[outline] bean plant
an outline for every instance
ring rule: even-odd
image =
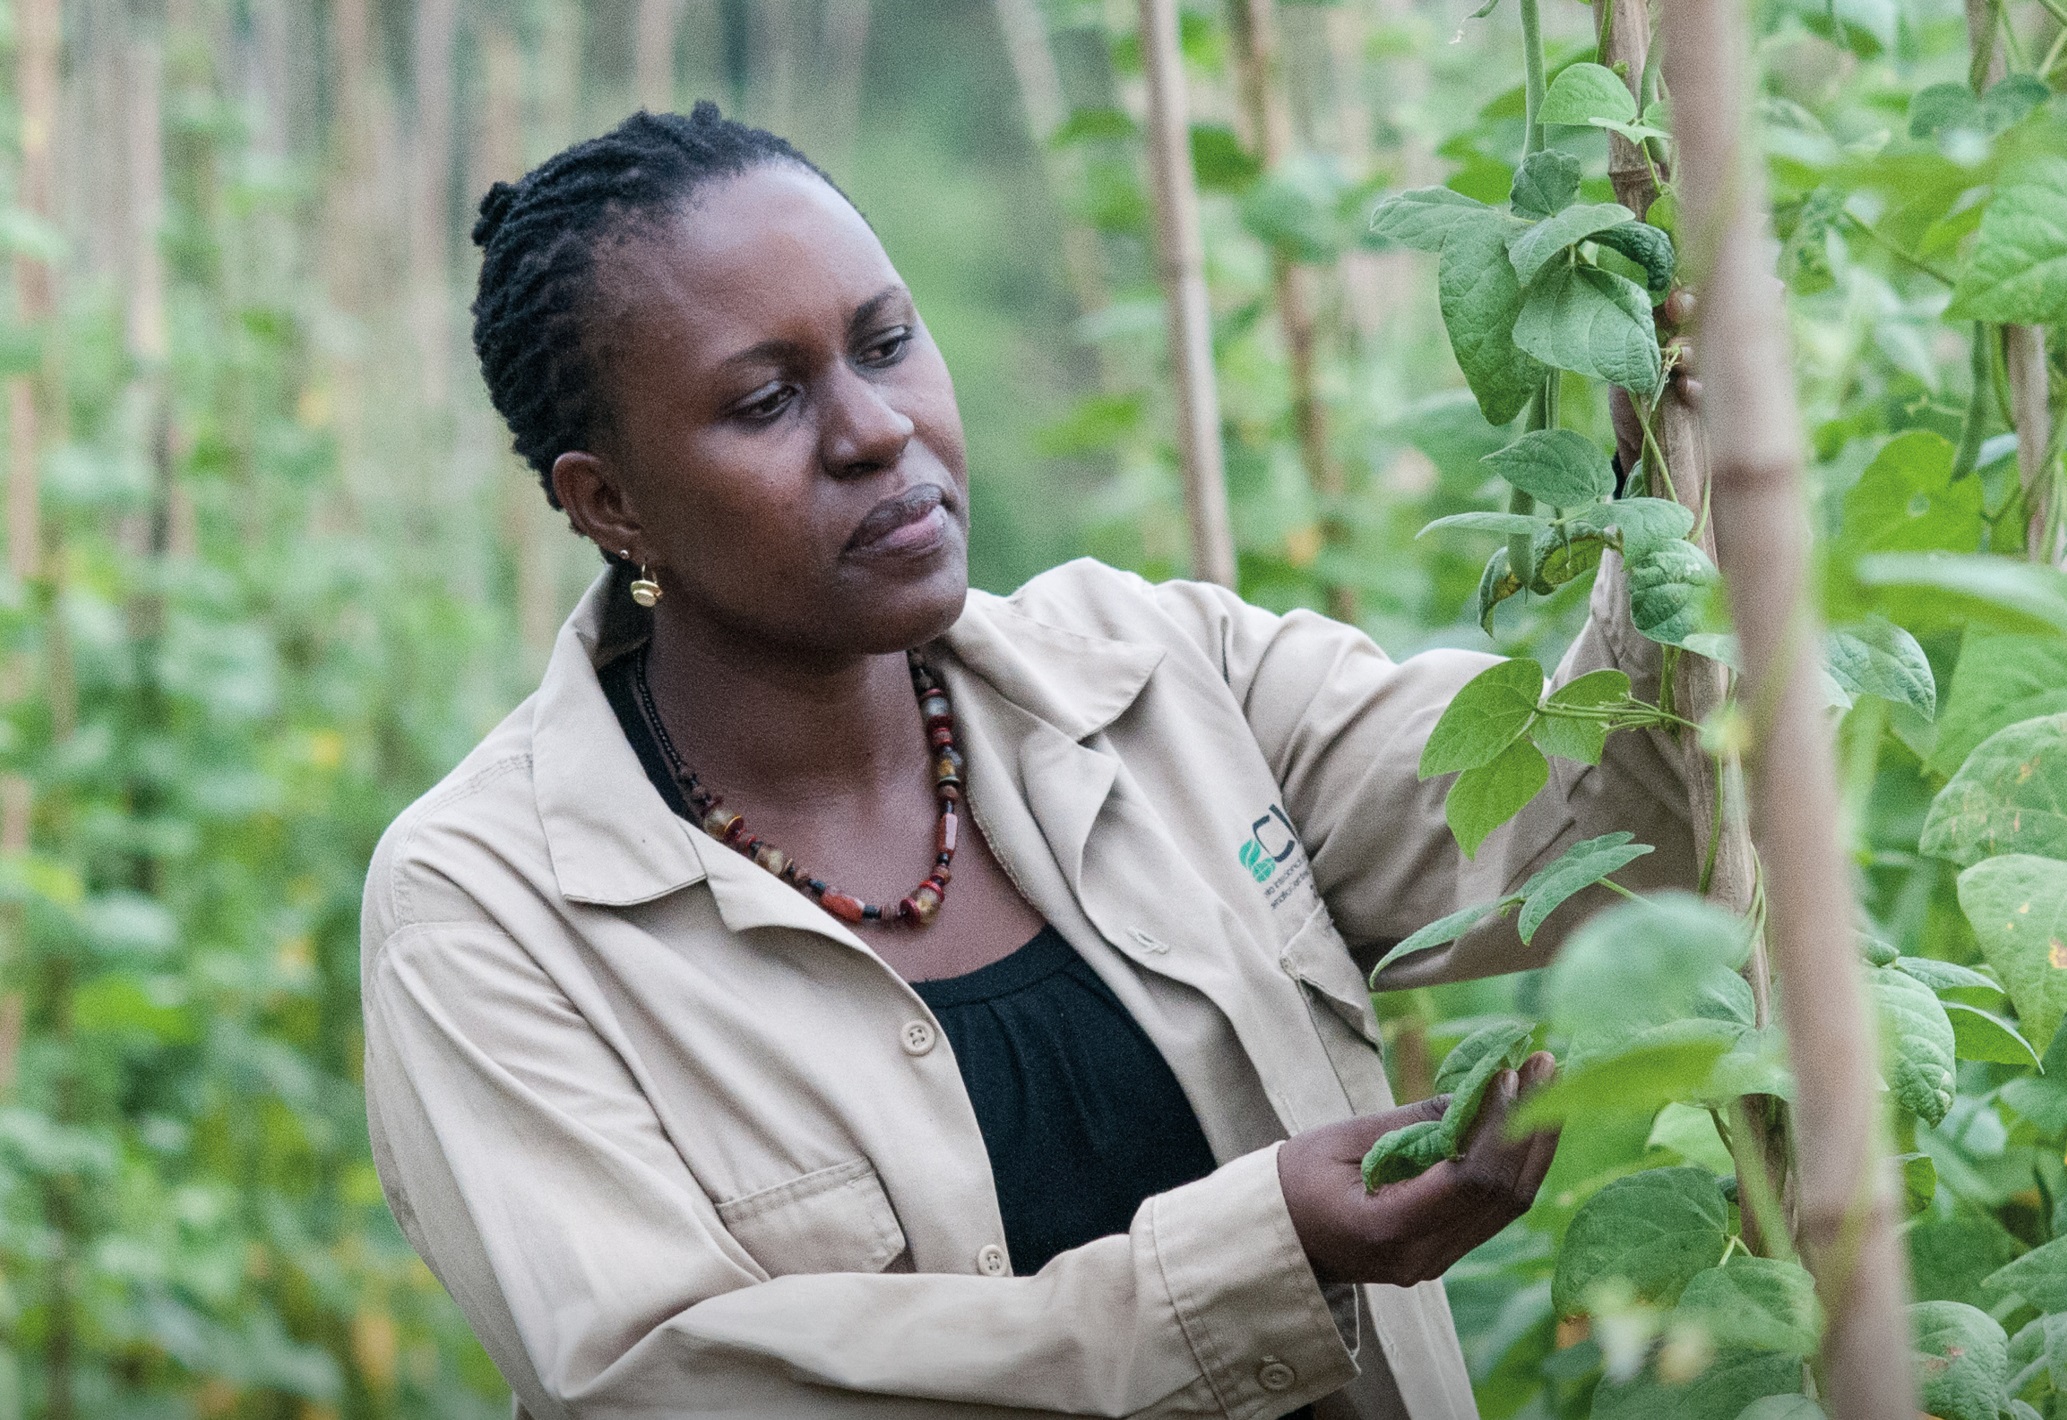
[[[1828,614],[1821,686],[1842,741],[1867,906],[1855,946],[1880,1022],[1885,1100],[1915,1281],[1914,1356],[1926,1411],[1945,1420],[2067,1415],[2067,742],[2067,579],[2056,570],[2060,434],[2019,474],[2003,326],[2054,326],[2067,311],[2067,123],[2047,81],[2061,44],[2034,66],[2005,20],[2012,73],[1916,85],[1921,19],[1870,23],[1842,7],[1794,20],[1822,32],[1821,49],[1884,75],[1866,100],[1815,110],[1773,93],[1761,124],[1780,207],[1775,260],[1798,305],[1816,454],[1829,469],[1818,514]],[[1614,876],[1653,849],[1626,832],[1578,842],[1511,892],[1433,921],[1389,951],[1375,974],[1506,915],[1526,943],[1564,903],[1596,885],[1624,898],[1586,920],[1519,998],[1529,1013],[1469,1021],[1431,1083],[1452,1095],[1445,1117],[1381,1138],[1364,1164],[1374,1189],[1455,1155],[1492,1074],[1545,1044],[1561,1055],[1561,1077],[1522,1107],[1517,1126],[1565,1124],[1585,1157],[1556,1174],[1538,1214],[1466,1263],[1453,1283],[1487,1413],[1779,1420],[1820,1416],[1822,1304],[1790,1236],[1790,1061],[1778,1026],[1764,1019],[1760,899],[1738,912],[1710,898],[1711,856],[1695,892],[1636,894]],[[1671,181],[1672,108],[1653,72],[1617,72],[1607,45],[1545,63],[1534,4],[1525,1],[1522,155],[1510,168],[1489,151],[1514,126],[1481,113],[1443,151],[1467,158],[1448,184],[1389,193],[1374,209],[1375,236],[1430,255],[1450,349],[1485,421],[1505,435],[1481,463],[1502,504],[1437,518],[1424,535],[1489,542],[1472,613],[1488,632],[1508,607],[1589,578],[1611,554],[1626,571],[1627,616],[1665,668],[1656,702],[1636,698],[1623,671],[1597,670],[1552,689],[1537,659],[1502,659],[1464,686],[1429,736],[1419,773],[1449,779],[1444,812],[1466,857],[1546,787],[1553,758],[1598,765],[1610,734],[1651,730],[1713,757],[1718,773],[1754,740],[1760,707],[1728,699],[1692,720],[1679,692],[1701,659],[1737,663],[1719,576],[1701,541],[1714,510],[1662,447],[1660,409],[1687,356],[1679,201]],[[1621,470],[1598,434],[1562,425],[1561,403],[1617,388],[1643,427],[1641,459]],[[1616,202],[1598,165],[1602,129],[1635,145],[1657,195],[1642,212]],[[1816,369],[1831,319],[1865,326],[1879,369]],[[1964,399],[1942,386],[1931,351],[1968,356]],[[1490,1321],[1472,1312],[1477,1283],[1496,1274],[1510,1285]]]

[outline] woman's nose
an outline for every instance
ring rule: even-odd
[[[840,370],[833,378],[822,433],[822,459],[827,471],[837,478],[858,477],[896,465],[915,430],[914,422],[891,404],[877,385],[850,368]]]

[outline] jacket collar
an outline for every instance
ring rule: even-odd
[[[559,633],[532,710],[533,780],[542,825],[560,892],[572,902],[617,908],[652,901],[700,881],[707,882],[729,931],[774,925],[804,928],[859,946],[859,939],[823,910],[683,822],[653,788],[620,728],[599,682],[596,666],[644,634],[636,610],[608,570],[591,585]],[[1117,719],[1137,698],[1164,653],[1155,646],[1084,636],[1037,620],[1003,599],[973,590],[962,616],[942,641],[949,656],[1001,698],[1074,743],[1095,734]],[[999,752],[1018,757],[1020,745],[998,745]]]

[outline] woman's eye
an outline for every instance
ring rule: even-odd
[[[738,416],[754,422],[768,422],[782,413],[793,397],[793,391],[786,385],[774,385],[754,394],[737,406],[734,411]]]
[[[912,339],[910,328],[899,327],[873,342],[861,353],[865,363],[879,366],[893,364],[905,353]]]

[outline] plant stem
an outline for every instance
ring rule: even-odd
[[[1972,382],[1966,415],[1950,477],[1955,481],[1975,471],[1982,445],[1985,441],[1986,406],[1992,381],[1992,361],[1989,349],[1989,328],[1985,323],[1975,322],[1973,330],[1970,364]]]
[[[1656,439],[1652,426],[1657,406],[1653,404],[1649,409],[1639,409],[1642,414],[1641,424],[1646,459],[1656,471],[1659,482],[1662,486],[1662,496],[1657,489],[1651,490],[1652,496],[1660,496],[1675,501],[1679,501],[1665,456]],[[1705,522],[1706,506],[1704,499],[1701,522]],[[1695,532],[1698,537],[1699,529],[1698,525]]]
[[[1707,897],[1710,892],[1720,844],[1723,837],[1725,814],[1724,809],[1725,763],[1720,756],[1713,758],[1717,791],[1713,797],[1711,833],[1700,874],[1697,891],[1700,896]]]
[[[1949,287],[1956,284],[1954,277],[1928,262],[1908,252],[1862,219],[1846,210],[1839,214],[1854,229],[1907,265]]]
[[[1523,39],[1525,90],[1525,129],[1523,151],[1524,158],[1542,148],[1542,127],[1539,116],[1545,91],[1545,56],[1540,23],[1539,0],[1519,0]]]

